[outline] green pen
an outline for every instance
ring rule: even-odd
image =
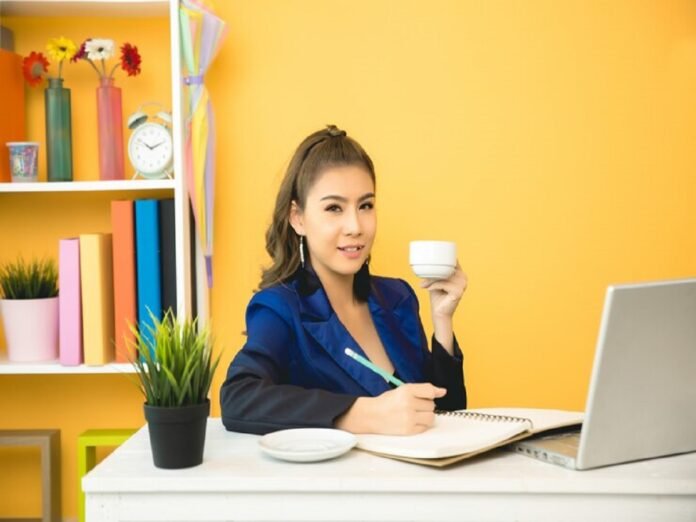
[[[404,384],[404,382],[393,376],[383,369],[377,366],[362,356],[358,354],[349,348],[345,348],[344,351],[345,354],[372,371],[379,375],[387,381],[391,383],[396,386],[400,386]]]

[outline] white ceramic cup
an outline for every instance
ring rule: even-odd
[[[457,261],[456,243],[447,241],[411,241],[409,251],[409,262],[415,274],[419,277],[433,279],[445,279],[449,277],[454,273]]]

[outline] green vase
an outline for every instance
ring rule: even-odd
[[[70,89],[63,88],[63,78],[49,78],[49,84],[45,91],[45,116],[47,163],[47,181],[72,181],[72,151],[71,128],[71,108]]]

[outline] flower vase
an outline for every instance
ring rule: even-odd
[[[107,180],[124,179],[123,125],[122,120],[122,112],[121,89],[114,86],[114,78],[101,78],[97,93],[98,136],[99,140],[99,171],[101,180]]]
[[[47,164],[47,181],[72,181],[72,151],[71,128],[71,104],[70,89],[63,87],[63,78],[49,78],[49,83],[45,91],[45,117]]]

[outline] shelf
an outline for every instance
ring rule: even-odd
[[[27,363],[9,362],[3,355],[0,359],[0,374],[14,374],[18,375],[35,374],[119,374],[134,373],[133,366],[129,363],[114,363],[101,366],[88,366],[84,365],[74,366],[63,366],[57,361]]]
[[[16,17],[17,31],[31,32],[35,17],[41,26],[50,26],[54,17],[94,17],[102,26],[111,19],[132,20],[146,29],[152,21],[157,22],[157,29],[167,27],[167,38],[160,38],[156,47],[162,63],[168,62],[170,67],[167,87],[171,89],[172,131],[174,146],[173,169],[177,179],[148,179],[100,181],[93,164],[86,164],[79,170],[86,181],[56,182],[41,181],[30,183],[0,182],[0,207],[3,217],[9,224],[19,211],[24,225],[37,223],[41,228],[27,228],[29,233],[8,226],[0,235],[1,257],[11,256],[13,251],[29,251],[41,245],[54,249],[58,238],[76,235],[84,229],[108,231],[111,227],[109,210],[111,201],[118,199],[150,199],[173,198],[175,203],[175,253],[177,308],[182,317],[190,313],[192,299],[198,299],[198,313],[208,315],[208,308],[202,304],[206,289],[200,272],[192,274],[191,252],[200,257],[200,248],[195,243],[196,235],[191,226],[189,192],[184,179],[183,148],[184,117],[182,113],[182,81],[178,0],[0,0],[0,19]],[[110,364],[103,366],[63,366],[57,361],[42,363],[9,363],[4,354],[0,354],[0,375],[62,374],[66,375],[113,374],[134,375],[131,364]],[[191,281],[195,277],[197,282],[198,293],[193,297]],[[89,27],[90,20],[85,18],[83,26]],[[166,78],[166,69],[162,68],[161,78]],[[138,20],[142,18],[158,19],[146,21]]]
[[[0,193],[42,193],[61,192],[65,193],[80,192],[141,191],[175,189],[175,180],[169,179],[163,180],[129,180],[95,181],[51,182],[0,183]]]
[[[70,1],[52,0],[2,0],[2,16],[33,16],[38,17],[93,16],[124,17],[163,17],[168,16],[169,0],[113,0],[109,1],[95,0],[74,0]]]

